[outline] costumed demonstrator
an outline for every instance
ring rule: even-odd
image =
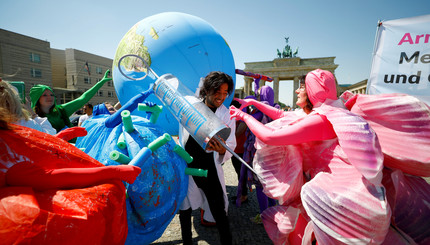
[[[56,131],[51,125],[47,118],[43,118],[34,113],[30,113],[31,110],[25,109],[14,86],[6,82],[0,80],[0,107],[6,110],[11,119],[8,123],[19,125],[37,130],[45,133],[50,134],[67,141],[71,140],[79,136],[83,136],[87,133],[84,128],[80,127],[74,127],[65,129],[58,133]]]
[[[189,176],[188,191],[187,195],[180,207],[179,216],[181,227],[181,231],[184,244],[192,244],[191,215],[193,210],[200,208],[204,211],[201,218],[211,222],[215,221],[220,237],[221,244],[232,244],[232,237],[228,217],[228,201],[222,165],[224,162],[231,158],[232,154],[225,149],[221,144],[214,139],[209,142],[208,152],[206,152],[186,130],[181,126],[179,132],[179,142],[189,154],[193,157],[193,161],[189,165],[190,167],[207,170],[207,177]],[[198,93],[204,104],[210,108],[231,130],[230,134],[225,143],[229,148],[234,149],[236,145],[235,132],[235,121],[230,119],[228,110],[223,104],[226,97],[232,93],[234,89],[234,84],[232,78],[227,74],[220,72],[210,72],[203,80],[202,84],[199,87],[200,91]]]
[[[240,181],[238,186],[240,187],[244,186],[240,183],[245,180],[249,186],[255,185],[256,193],[260,211],[261,212],[251,219],[254,223],[261,224],[261,213],[269,207],[276,205],[276,201],[273,199],[268,197],[264,194],[262,185],[256,176],[249,170],[244,166],[242,166],[241,171],[241,176]],[[256,137],[255,136],[250,129],[247,128],[245,133],[247,138],[244,145],[246,150],[244,153],[243,158],[250,166],[252,166],[254,157],[256,151],[255,144]],[[271,87],[267,85],[260,87],[256,84],[256,94],[260,102],[267,104],[274,107],[279,105],[274,103],[274,92]],[[250,115],[263,124],[269,123],[272,119],[267,116],[259,110],[254,108],[251,112]],[[238,201],[236,201],[236,205],[239,205]],[[239,187],[237,192],[241,191]],[[255,82],[258,84],[259,80]]]
[[[105,166],[100,163],[66,141],[54,136],[23,126],[11,124],[13,119],[4,108],[0,108],[0,221],[2,233],[2,243],[58,244],[59,240],[66,244],[124,244],[127,234],[127,222],[124,185],[121,181],[132,183],[141,171],[138,167],[125,165],[117,166]]]
[[[179,209],[179,205],[185,197],[188,184],[188,177],[185,173],[186,163],[175,150],[178,146],[170,136],[166,136],[165,130],[155,124],[151,117],[156,113],[149,110],[145,117],[130,115],[133,111],[142,107],[159,108],[156,104],[145,100],[153,92],[153,84],[150,84],[147,90],[138,94],[133,97],[112,115],[104,103],[94,106],[93,117],[85,121],[82,126],[88,131],[88,135],[77,139],[76,145],[89,155],[107,166],[137,163],[142,169],[142,174],[138,176],[134,183],[126,186],[128,196],[126,200],[127,210],[128,233],[125,244],[150,244],[161,236]],[[163,145],[155,150],[151,150],[151,144],[162,136],[166,139]],[[147,159],[140,159],[147,150],[151,153]],[[129,114],[125,119],[124,114]],[[130,120],[126,123],[126,118]]]
[[[265,105],[260,102],[241,100],[242,106],[253,105],[275,121],[264,125],[240,110],[230,107],[231,116],[244,121],[257,137],[257,151],[254,161],[255,170],[262,176],[265,193],[270,197],[277,199],[281,205],[269,208],[262,214],[263,223],[269,236],[275,244],[298,244],[311,242],[314,236],[319,244],[354,244],[358,243],[369,244],[395,241],[404,243],[413,242],[424,244],[430,240],[429,218],[430,208],[425,204],[430,199],[426,194],[430,189],[429,184],[419,176],[430,176],[430,159],[428,155],[430,148],[430,137],[429,106],[411,96],[395,94],[391,95],[347,97],[346,108],[343,101],[337,98],[336,85],[333,73],[318,69],[307,74],[305,80],[296,91],[298,99],[296,104],[304,110],[288,112],[281,111]],[[405,141],[421,149],[412,153],[404,148]],[[419,213],[410,212],[410,215],[405,215],[411,208]],[[405,175],[402,171],[409,174],[413,173],[418,176]],[[404,170],[409,165],[412,170]]]
[[[11,116],[15,118],[11,123],[31,128],[53,135],[57,133],[46,118],[39,117],[38,115],[29,111],[25,109],[20,99],[17,91],[15,87],[7,82],[0,80],[0,107],[6,109]]]
[[[239,159],[232,155],[231,161],[237,175],[238,182],[238,186],[237,195],[230,197],[230,200],[234,203],[239,206],[243,203],[248,203],[248,189],[247,182],[240,180],[242,163]],[[236,128],[235,132],[236,142],[236,147],[234,151],[239,157],[243,159],[243,155],[245,151],[244,145],[246,140],[246,135],[245,135],[247,127],[245,123],[240,121],[236,121]],[[235,107],[240,108],[240,103],[234,100],[230,105]],[[244,110],[246,109],[248,108],[244,108]]]
[[[106,82],[112,80],[112,78],[108,78],[109,70],[107,70],[103,78],[97,83],[89,89],[76,99],[61,105],[57,105],[54,93],[52,89],[48,86],[40,84],[33,86],[30,91],[31,106],[36,113],[41,117],[47,117],[52,126],[59,132],[63,129],[68,127],[72,127],[69,118],[72,114],[84,106],[97,92]]]
[[[251,170],[242,165],[240,161],[233,156],[232,162],[239,177],[238,183],[237,194],[236,196],[232,198],[238,208],[243,203],[248,201],[247,196],[248,187],[252,191],[252,186],[255,180],[257,188],[257,194],[260,208],[260,212],[251,220],[256,223],[261,223],[261,219],[260,214],[268,205],[271,206],[275,205],[275,201],[266,197],[262,191],[261,185],[259,184]],[[247,72],[236,68],[236,74],[254,78],[254,93],[257,97],[250,95],[245,97],[245,99],[251,99],[267,101],[270,104],[279,108],[279,105],[274,103],[274,95],[272,87],[266,86],[260,87],[261,80],[266,81],[273,81],[273,78],[264,75]],[[255,137],[247,127],[245,123],[239,120],[236,123],[237,126],[236,131],[236,135],[242,131],[244,131],[243,136],[245,138],[244,143],[242,143],[236,147],[235,152],[239,149],[242,153],[240,156],[252,167],[252,162],[255,152],[254,141],[255,143]],[[241,109],[251,115],[259,121],[264,120],[265,124],[271,119],[267,117],[257,109],[249,107]],[[237,103],[239,102],[235,101],[233,102]]]

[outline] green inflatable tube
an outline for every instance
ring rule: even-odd
[[[199,169],[193,168],[185,168],[185,174],[194,176],[203,177],[207,177],[207,174],[208,170]]]
[[[152,107],[147,106],[146,104],[140,103],[138,106],[138,111],[142,111],[151,112],[150,121],[153,124],[155,124],[158,119],[159,114],[162,112],[162,108],[164,107],[156,105]]]
[[[124,127],[124,130],[129,133],[130,133],[135,130],[134,129],[130,112],[131,111],[125,110],[121,112],[122,119]]]
[[[117,143],[117,147],[121,149],[125,149],[127,146],[124,136],[124,135],[122,132],[118,138]]]
[[[167,133],[166,133],[159,137],[148,145],[148,148],[153,152],[165,144],[169,141],[171,140],[171,136]]]
[[[193,160],[193,159],[186,150],[179,145],[175,145],[174,149],[172,150],[177,154],[181,157],[181,158],[185,160],[187,164],[191,163]]]
[[[124,154],[119,152],[115,150],[111,152],[109,156],[110,159],[120,163],[123,164],[127,164],[132,160],[129,157]]]

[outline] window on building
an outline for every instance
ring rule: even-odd
[[[41,78],[42,76],[42,71],[39,69],[31,68],[31,77],[37,78]]]
[[[31,53],[30,54],[30,61],[36,63],[40,63],[40,56],[39,54]]]
[[[114,97],[113,92],[114,91],[108,91],[108,97]]]
[[[91,78],[89,77],[84,77],[84,83],[87,84],[91,84]]]
[[[107,82],[107,86],[112,87],[113,86],[113,82],[111,80]]]
[[[103,91],[101,90],[98,91],[98,96],[101,97],[103,97]]]
[[[96,67],[96,73],[101,74],[102,74],[102,68],[100,67]]]

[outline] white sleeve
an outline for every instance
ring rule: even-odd
[[[39,130],[41,131],[51,135],[55,135],[57,132],[55,128],[53,128],[49,121],[46,117],[37,117],[33,119],[41,128],[43,130]]]

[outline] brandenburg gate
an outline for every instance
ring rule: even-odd
[[[277,58],[272,61],[254,62],[246,62],[244,71],[269,76],[273,78],[273,88],[275,96],[274,98],[275,102],[279,102],[279,82],[283,80],[293,80],[293,104],[298,99],[295,91],[299,86],[299,78],[311,71],[319,68],[320,69],[327,70],[335,74],[334,72],[338,65],[334,63],[335,57],[312,58],[302,59],[299,57],[295,57],[291,58]],[[245,95],[250,95],[253,88],[252,84],[254,79],[250,77],[244,77],[245,81],[244,86],[244,91]],[[260,87],[265,85],[265,81],[260,80]]]

